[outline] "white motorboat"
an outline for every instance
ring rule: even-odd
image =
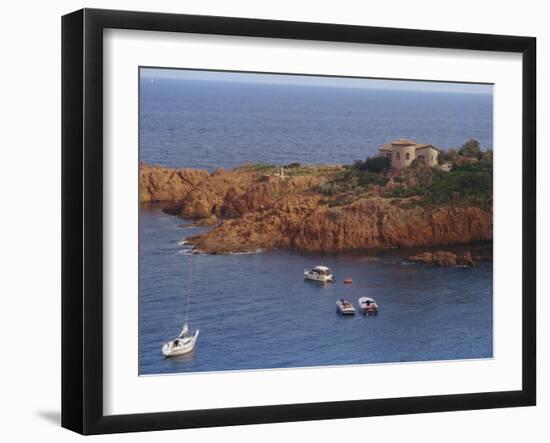
[[[188,326],[186,322],[179,336],[175,339],[163,344],[162,348],[162,352],[165,357],[168,357],[186,354],[190,352],[194,349],[200,331],[196,329],[193,335],[189,335],[188,330]]]
[[[305,278],[311,280],[321,282],[334,282],[334,277],[331,269],[325,266],[317,266],[311,269],[304,269],[304,274]]]
[[[339,299],[336,303],[338,312],[343,315],[354,315],[355,313],[355,309],[353,305],[349,300],[343,299]]]
[[[364,315],[373,315],[378,313],[378,306],[374,299],[373,299],[369,297],[362,297],[358,299],[359,305]]]
[[[192,265],[193,256],[192,258],[192,254],[189,258],[189,268],[188,287],[185,320],[184,325],[179,335],[174,339],[167,342],[162,345],[162,352],[165,357],[169,357],[181,355],[189,353],[194,350],[198,338],[199,332],[197,328],[192,336],[189,333],[188,324],[190,300],[191,300],[191,287]]]

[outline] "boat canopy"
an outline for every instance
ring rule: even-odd
[[[312,271],[315,272],[322,274],[332,274],[332,272],[330,268],[323,266],[317,266],[313,268]]]
[[[373,299],[369,297],[361,297],[359,300],[360,303],[364,303],[369,302],[373,303],[375,302],[374,299]]]

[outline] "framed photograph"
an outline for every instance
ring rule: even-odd
[[[62,223],[62,426],[83,434],[92,434],[536,405],[535,167],[535,38],[217,17],[84,9],[62,17]]]

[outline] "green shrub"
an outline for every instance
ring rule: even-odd
[[[332,196],[347,192],[353,187],[351,183],[339,180],[332,180],[316,188],[316,191],[329,196]]]
[[[484,161],[480,161],[478,162],[474,162],[462,164],[456,164],[452,167],[454,172],[458,171],[467,172],[484,172],[492,174],[493,168],[492,162]]]
[[[423,190],[417,187],[398,187],[384,191],[384,196],[387,198],[407,198],[415,196],[422,195]]]
[[[276,170],[277,166],[272,164],[268,164],[260,161],[261,162],[252,163],[248,163],[244,164],[237,169],[242,169],[248,171],[253,171],[263,173],[271,172]]]
[[[379,174],[367,171],[362,171],[357,174],[357,184],[362,187],[367,187],[371,185],[375,185],[384,186],[389,180],[388,178]]]
[[[406,182],[406,178],[400,175],[398,176],[397,176],[393,178],[394,182],[398,183],[402,183]]]
[[[463,164],[455,164],[451,172],[443,172],[433,168],[422,168],[417,170],[411,169],[403,170],[402,175],[394,178],[395,183],[401,182],[400,186],[384,191],[384,197],[389,198],[400,198],[419,197],[418,203],[424,206],[446,204],[458,204],[463,203],[485,205],[489,204],[492,200],[493,189],[492,185],[493,173],[492,162],[482,160]]]
[[[479,142],[474,139],[470,139],[464,143],[459,151],[459,155],[466,157],[481,159],[482,155]]]
[[[361,170],[365,170],[369,172],[376,173],[386,173],[389,169],[391,165],[390,161],[387,157],[383,156],[379,156],[375,157],[368,157],[361,167]]]
[[[353,164],[351,167],[347,165],[346,166],[351,169],[363,170],[364,168],[364,162],[360,160],[355,160]]]
[[[450,149],[446,151],[442,151],[438,156],[438,164],[443,164],[449,162],[455,162],[458,158],[458,152],[454,149]]]
[[[374,185],[383,186],[390,180],[382,175],[363,170],[359,170],[353,167],[335,175],[333,179],[324,184],[319,186],[315,189],[316,191],[326,195],[333,196],[349,192],[358,195],[370,190]]]
[[[458,201],[465,201],[472,203],[488,204],[492,200],[493,188],[493,176],[492,163],[483,161],[461,165],[457,165],[451,172],[438,174],[434,176],[432,184],[425,192],[423,198],[424,203],[433,204],[447,204],[454,203]]]

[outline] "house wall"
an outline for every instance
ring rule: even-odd
[[[427,147],[425,148],[416,150],[416,156],[424,156],[424,160],[426,165],[430,167],[435,166],[438,164],[438,158],[439,152],[435,149],[432,147]]]
[[[398,145],[394,145],[393,148],[392,159],[391,161],[392,167],[399,169],[409,166],[415,158],[415,145],[402,146]]]

